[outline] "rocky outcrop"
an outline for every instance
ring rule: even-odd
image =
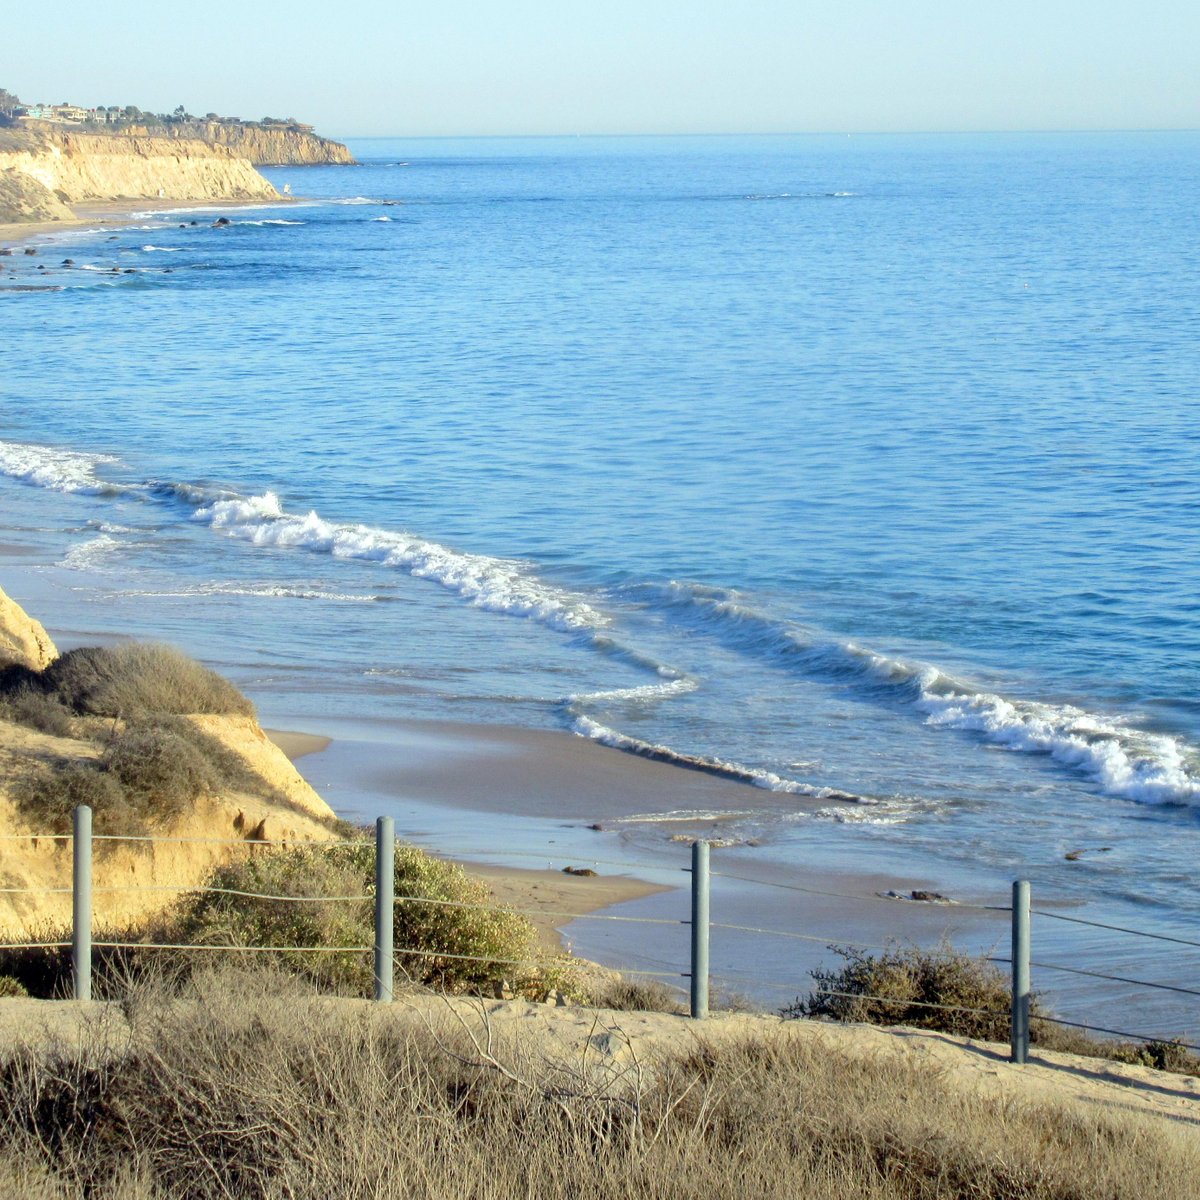
[[[277,165],[353,165],[355,161],[347,146],[304,130],[285,127],[265,127],[219,124],[211,124],[205,127],[205,139],[227,147],[237,155],[258,166]]]
[[[18,664],[40,671],[58,656],[57,650],[43,626],[29,615],[0,589],[0,667]]]

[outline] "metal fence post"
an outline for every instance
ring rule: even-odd
[[[1024,1065],[1028,1058],[1030,1039],[1030,882],[1020,879],[1012,884],[1012,953],[1011,1062]]]
[[[698,840],[692,846],[691,969],[690,1006],[692,1019],[704,1019],[708,1016],[709,996],[709,924],[710,918],[709,845],[708,841]]]
[[[394,862],[395,842],[393,817],[378,817],[376,823],[376,872],[374,973],[375,981],[374,1000],[379,1001],[392,1001],[394,996],[393,922],[394,918]]]
[[[92,996],[92,931],[93,909],[92,884],[92,809],[86,805],[79,805],[73,811],[73,895],[72,968],[74,996],[76,1000],[89,1001]]]

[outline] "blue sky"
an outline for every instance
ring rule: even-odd
[[[294,115],[333,135],[435,135],[1173,128],[1200,128],[1200,4],[1156,0],[1003,0],[747,0],[451,0],[418,6],[398,0],[256,2],[154,7],[141,0],[105,0],[92,4],[10,6],[0,83],[29,100],[134,104],[157,111],[185,107],[250,118]]]

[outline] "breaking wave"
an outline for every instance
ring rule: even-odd
[[[890,657],[850,640],[833,638],[794,622],[779,620],[742,603],[735,592],[675,582],[653,590],[664,607],[698,620],[721,639],[752,655],[766,658],[812,678],[854,683],[880,696],[908,704],[924,715],[926,725],[974,733],[990,744],[1017,752],[1045,755],[1083,775],[1107,795],[1147,804],[1200,806],[1200,750],[1175,737],[1137,729],[1121,717],[1097,715],[1071,705],[1008,698],[958,679],[927,663]]]
[[[590,718],[582,715],[575,718],[574,730],[577,734],[604,745],[651,760],[708,774],[772,791],[848,803],[872,803],[868,798],[831,788],[815,786],[783,777],[773,772],[710,756],[690,754],[621,733]]]
[[[99,495],[112,495],[125,490],[123,486],[103,480],[97,475],[98,467],[118,462],[114,456],[100,454],[92,454],[63,450],[53,447],[34,444],[0,441],[0,473],[23,482],[58,492]]]
[[[260,546],[293,547],[338,558],[363,560],[405,570],[414,577],[432,580],[484,610],[527,617],[567,632],[594,630],[606,625],[606,618],[579,597],[535,577],[519,562],[459,551],[414,535],[364,525],[329,522],[313,511],[303,516],[284,511],[276,494],[269,491],[261,496],[220,499],[197,508],[193,518],[229,535]]]
[[[569,696],[562,701],[566,722],[577,734],[630,753],[772,790],[838,801],[874,803],[867,798],[788,778],[773,771],[703,754],[692,754],[625,734],[596,719],[596,709],[609,705],[647,706],[679,698],[699,689],[699,681],[613,636],[610,618],[583,595],[541,579],[528,563],[458,550],[408,532],[327,520],[316,512],[288,513],[274,492],[253,496],[186,483],[114,483],[101,477],[101,469],[118,461],[110,456],[0,440],[0,472],[25,483],[65,493],[112,495],[185,504],[192,520],[255,546],[292,548],[333,557],[377,563],[435,583],[483,610],[522,617],[585,639],[597,651],[655,676],[653,682]],[[675,582],[626,588],[617,594],[656,609],[676,630],[703,632],[742,654],[832,685],[845,686],[920,715],[927,726],[964,732],[1004,750],[1048,757],[1111,796],[1146,804],[1200,807],[1200,751],[1181,738],[1141,729],[1119,716],[1097,715],[1077,706],[1008,697],[956,677],[927,662],[904,660],[757,610],[729,590]],[[70,550],[65,565],[88,566],[114,549],[114,539],[102,537]],[[283,586],[244,593],[365,602],[370,597]]]

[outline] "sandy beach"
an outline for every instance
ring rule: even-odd
[[[721,837],[721,820],[679,817],[688,810],[738,812],[745,804],[745,785],[622,753],[565,732],[434,722],[332,723],[330,743],[298,764],[308,780],[344,817],[365,824],[379,814],[393,815],[399,835],[489,878],[497,898],[532,915],[543,931],[556,930],[571,951],[619,969],[662,976],[679,987],[687,984],[690,840]],[[752,996],[759,1005],[778,1006],[806,989],[811,969],[836,961],[826,945],[935,944],[944,938],[976,950],[1003,947],[1008,915],[960,905],[886,900],[883,893],[939,888],[941,881],[879,866],[807,868],[801,878],[755,846],[716,846],[713,851],[713,921],[743,928],[713,930],[713,972],[724,991]],[[1004,897],[961,893],[955,899],[992,903]],[[812,860],[820,862],[820,824],[814,830]],[[565,876],[564,868],[593,870],[595,877]],[[577,921],[538,913],[578,913]],[[750,933],[749,929],[772,930],[783,936]]]
[[[466,864],[472,875],[486,880],[497,903],[517,909],[529,916],[536,928],[542,948],[554,952],[564,949],[564,938],[560,931],[569,921],[572,914],[583,916],[669,890],[663,886],[625,875],[574,875],[550,868],[536,869],[471,862]],[[267,735],[294,762],[327,751],[333,743],[331,738],[312,734],[266,728]]]
[[[298,198],[290,196],[269,201],[239,200],[198,200],[158,199],[96,201],[70,205],[75,217],[71,220],[0,223],[0,248],[7,246],[13,248],[32,240],[55,242],[57,235],[72,233],[85,228],[116,229],[138,224],[138,217],[134,214],[197,211],[285,205]]]

